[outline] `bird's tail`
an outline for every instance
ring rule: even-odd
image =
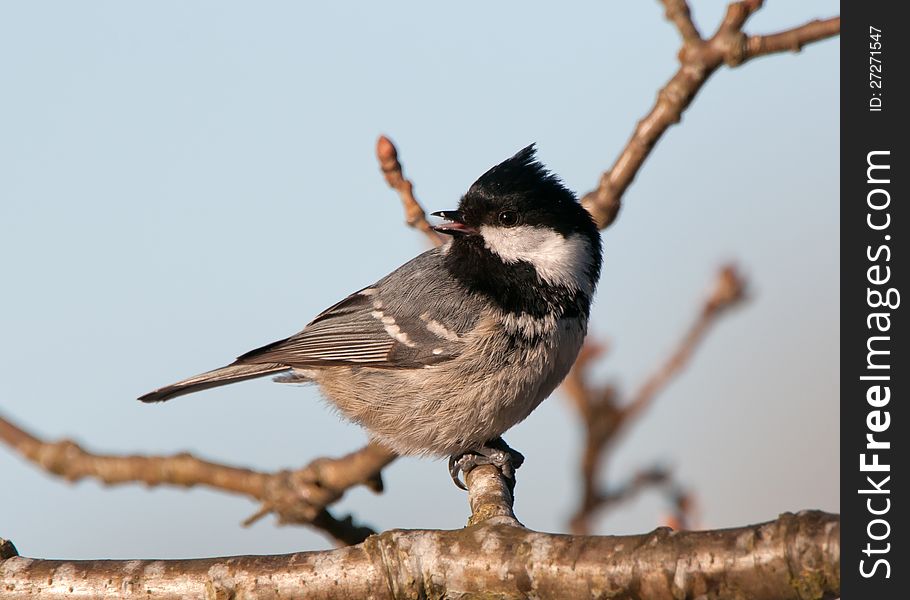
[[[249,364],[240,364],[236,363],[221,368],[206,372],[158,389],[139,397],[140,401],[148,403],[165,401],[175,397],[211,388],[289,370],[288,366],[275,363]]]

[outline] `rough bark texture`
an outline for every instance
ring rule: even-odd
[[[665,528],[640,536],[575,536],[538,533],[515,525],[499,523],[499,516],[457,531],[389,531],[369,538],[361,544],[331,551],[281,555],[182,560],[82,561],[38,560],[14,556],[0,561],[0,596],[6,600],[25,598],[153,598],[262,599],[295,597],[404,599],[433,598],[621,598],[627,600],[731,599],[778,600],[837,597],[839,588],[839,517],[819,512],[804,512],[797,515],[786,513],[775,521],[749,527],[717,531],[676,533]]]

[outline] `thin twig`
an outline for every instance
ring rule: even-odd
[[[651,487],[662,485],[671,481],[671,472],[666,468],[658,465],[638,471],[628,480],[624,484],[614,487],[608,491],[601,494],[598,499],[601,508],[628,500]]]
[[[582,493],[578,508],[570,521],[573,532],[584,533],[590,530],[590,522],[595,513],[609,504],[628,497],[627,493],[601,491],[601,466],[605,460],[606,453],[632,421],[649,407],[657,396],[687,364],[707,332],[720,315],[739,303],[745,298],[746,283],[731,264],[720,269],[711,290],[694,322],[671,354],[643,383],[628,402],[624,402],[614,386],[608,385],[598,388],[591,386],[588,371],[592,362],[604,353],[604,346],[588,341],[562,387],[580,414],[585,427],[585,441],[581,464]],[[631,489],[635,492],[645,486],[666,481],[658,477],[644,477]]]
[[[747,19],[763,5],[761,1],[751,0],[731,3],[718,29],[710,39],[702,40],[692,22],[687,3],[676,0],[662,0],[668,18],[674,23],[685,41],[679,54],[680,68],[658,93],[656,101],[649,113],[638,123],[631,137],[611,168],[603,173],[596,188],[583,196],[582,202],[595,218],[601,228],[606,228],[614,222],[621,208],[623,195],[631,184],[655,145],[671,125],[679,122],[684,112],[710,76],[722,65],[737,66],[757,57],[780,52],[800,49],[807,44],[829,38],[837,34],[840,28],[840,17],[813,22],[776,34],[747,36],[741,31]]]
[[[168,485],[186,487],[200,485],[250,497],[262,503],[262,508],[244,523],[249,524],[272,512],[281,524],[305,524],[319,529],[341,544],[356,544],[372,533],[372,529],[354,524],[350,517],[336,518],[326,508],[341,498],[349,488],[362,484],[377,492],[382,491],[381,470],[395,459],[396,455],[383,447],[372,443],[341,458],[319,458],[300,469],[266,473],[209,462],[185,453],[171,456],[115,456],[90,453],[71,440],[46,442],[0,416],[0,438],[23,456],[48,472],[72,482],[91,477],[108,485],[141,482],[149,486]]]
[[[796,28],[774,34],[748,36],[746,44],[746,55],[749,59],[770,54],[789,51],[798,52],[806,45],[813,42],[831,37],[840,31],[840,17],[834,17],[823,20],[816,20]]]
[[[661,0],[665,8],[665,17],[676,26],[684,42],[689,42],[698,41],[702,39],[691,17],[690,8],[686,0]]]
[[[698,317],[679,343],[675,350],[662,365],[649,376],[634,395],[632,400],[625,408],[622,415],[623,427],[629,421],[643,413],[653,400],[686,365],[709,329],[716,321],[719,316],[736,305],[745,298],[746,283],[733,265],[726,265],[720,269],[711,292],[706,300]]]
[[[389,186],[398,192],[405,212],[406,222],[409,226],[422,232],[433,245],[438,246],[442,245],[445,241],[443,237],[432,229],[426,218],[426,212],[416,198],[413,192],[413,185],[411,181],[404,177],[403,168],[399,161],[397,149],[390,139],[385,136],[380,136],[377,142],[376,152],[380,167]]]
[[[677,484],[673,484],[669,491],[672,501],[672,512],[667,517],[665,521],[665,525],[677,531],[697,529],[700,528],[697,501],[694,494],[690,491]]]
[[[730,33],[739,32],[751,16],[763,6],[763,0],[742,0],[737,2],[733,2],[728,5],[727,9],[715,36],[719,33]]]

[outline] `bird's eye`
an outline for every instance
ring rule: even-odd
[[[509,210],[501,211],[498,215],[498,220],[499,224],[505,227],[512,227],[518,224],[520,220],[519,214],[515,211]]]

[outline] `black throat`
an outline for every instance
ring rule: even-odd
[[[541,279],[533,265],[524,261],[507,263],[485,246],[481,236],[469,235],[454,239],[444,258],[444,264],[452,276],[471,293],[483,295],[507,313],[526,314],[536,318],[552,315],[557,318],[566,317],[589,316],[591,298],[585,292],[558,285],[549,284]]]

